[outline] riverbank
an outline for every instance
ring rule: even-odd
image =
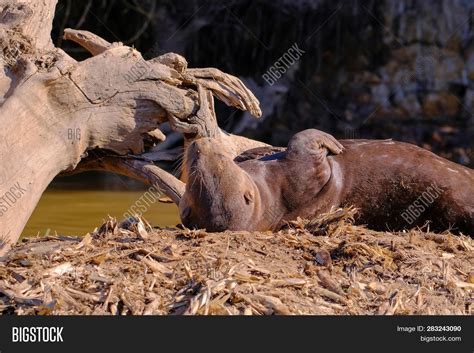
[[[368,315],[452,314],[473,315],[474,269],[474,240],[468,237],[417,231],[406,233],[375,232],[352,224],[353,210],[339,210],[310,222],[301,220],[276,233],[242,232],[209,233],[184,229],[153,229],[144,221],[120,224],[111,219],[94,232],[83,237],[49,237],[23,239],[0,263],[0,311],[4,314],[33,315],[73,315],[218,314],[228,315],[305,314]]]
[[[128,184],[124,183],[122,190],[101,190],[93,188],[80,188],[74,189],[74,183],[69,183],[72,190],[61,188],[49,188],[42,196],[21,235],[27,237],[59,234],[64,235],[83,235],[90,232],[106,218],[108,213],[112,217],[123,218],[126,212],[132,212],[131,207],[137,212],[147,211],[143,214],[152,224],[160,226],[174,226],[180,222],[177,206],[171,203],[162,203],[157,200],[163,195],[151,192],[145,188],[141,190],[130,190],[126,188]]]

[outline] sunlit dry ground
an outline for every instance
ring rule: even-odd
[[[114,315],[173,314],[222,314],[226,315],[315,314],[359,315],[364,314],[473,314],[474,244],[470,237],[412,231],[408,233],[375,232],[351,224],[352,210],[340,210],[310,222],[301,220],[276,233],[258,233],[236,232],[210,233],[178,229],[151,229],[144,221],[119,225],[112,219],[95,232],[81,238],[50,237],[24,240],[6,257],[0,267],[0,309],[5,314],[110,314]]]

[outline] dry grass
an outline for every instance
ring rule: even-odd
[[[334,211],[310,222],[299,219],[277,233],[237,232],[209,233],[184,229],[151,229],[146,221],[118,224],[111,218],[98,230],[81,238],[52,237],[32,239],[16,246],[2,262],[0,269],[0,310],[5,314],[72,315],[109,314],[116,315],[183,314],[265,315],[270,314],[332,314],[341,315],[380,314],[471,314],[474,286],[474,240],[467,237],[416,231],[405,233],[376,232],[352,224],[353,209]]]

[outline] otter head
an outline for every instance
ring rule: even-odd
[[[250,229],[258,193],[256,185],[246,172],[233,161],[233,155],[222,142],[216,139],[208,138],[201,138],[191,143],[186,150],[185,166],[187,177],[186,190],[179,206],[182,223],[189,228],[205,229],[209,231],[240,230]]]

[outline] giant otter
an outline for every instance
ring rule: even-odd
[[[199,139],[190,144],[186,152],[186,166],[188,178],[185,193],[179,205],[182,222],[187,227],[204,228],[210,231],[238,230],[259,231],[276,229],[286,222],[300,217],[309,218],[328,211],[334,206],[339,207],[353,205],[359,209],[356,221],[376,230],[400,230],[424,225],[430,221],[430,229],[440,231],[448,229],[474,236],[474,171],[440,157],[426,150],[410,144],[388,140],[342,140],[338,142],[332,135],[310,128],[293,136],[285,151],[256,159],[236,163],[233,157],[217,139],[205,138]]]

